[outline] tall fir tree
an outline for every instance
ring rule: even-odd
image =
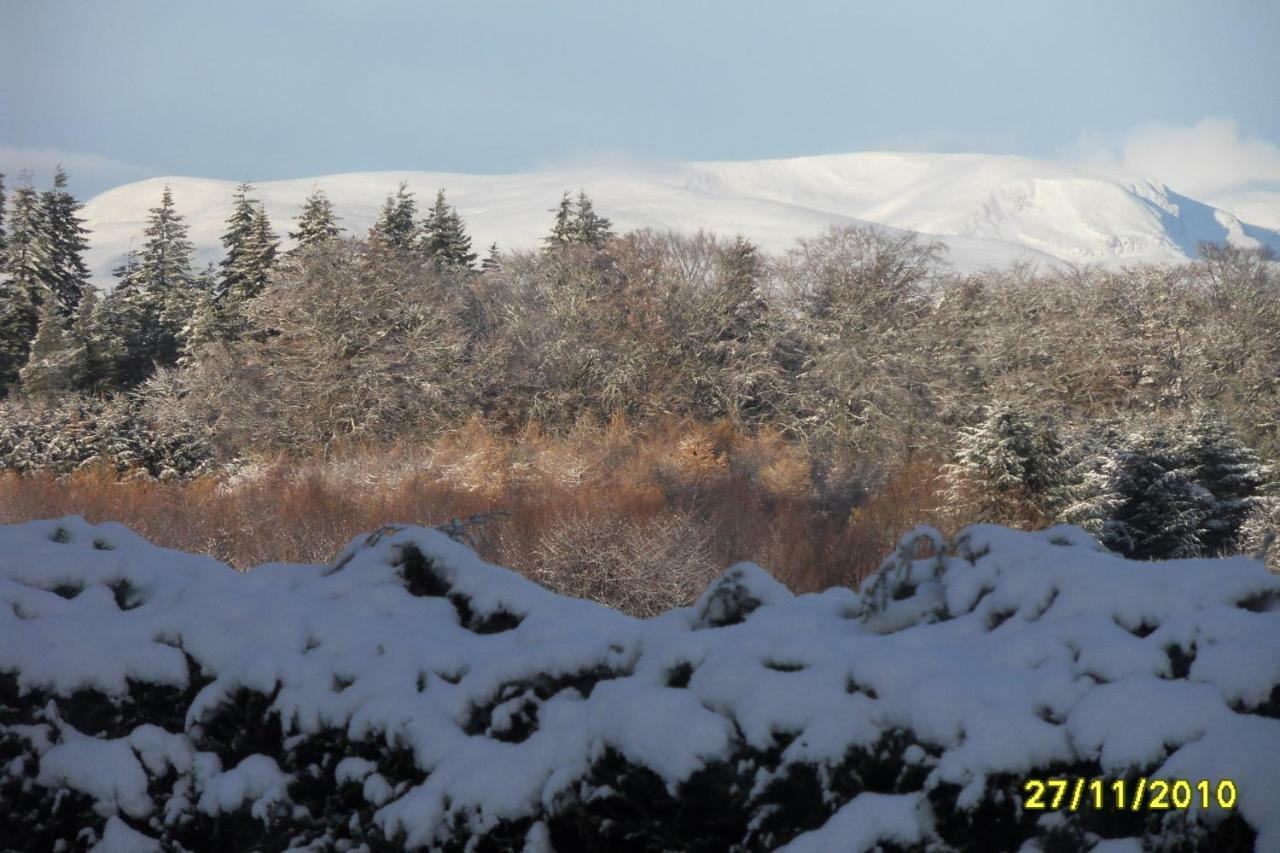
[[[57,301],[50,298],[41,307],[37,332],[31,345],[28,363],[20,370],[20,381],[23,392],[32,398],[49,399],[70,391],[73,386],[73,356],[71,343],[64,327],[64,319]]]
[[[481,263],[481,270],[484,272],[496,272],[501,270],[501,256],[498,248],[498,244],[495,242],[491,244],[485,257]]]
[[[220,272],[213,298],[241,301],[256,297],[264,290],[275,263],[279,242],[272,230],[269,220],[261,203],[250,196],[252,184],[244,183],[238,186],[233,197],[233,210],[227,221],[227,229],[221,238],[226,254],[220,265]]]
[[[40,200],[42,229],[40,238],[44,244],[42,278],[45,289],[51,294],[63,316],[68,317],[73,315],[83,293],[89,285],[89,272],[83,260],[83,253],[88,247],[88,231],[84,226],[84,221],[78,214],[82,206],[67,189],[68,176],[59,164],[55,172],[53,188],[41,194]]]
[[[124,356],[124,342],[112,326],[107,300],[99,297],[96,288],[90,287],[84,292],[68,333],[71,344],[71,383],[75,389],[92,393],[103,392],[114,385],[118,365]]]
[[[201,290],[198,294],[192,316],[182,334],[182,351],[177,363],[182,366],[188,366],[197,362],[201,348],[234,340],[243,333],[243,316],[240,312],[241,305],[238,301],[225,296],[219,300],[210,292]]]
[[[370,238],[377,243],[396,248],[408,248],[412,246],[417,231],[416,214],[417,208],[413,193],[408,190],[407,182],[401,182],[396,191],[388,195],[378,219],[370,231]]]
[[[175,208],[170,188],[166,184],[159,206],[151,209],[144,233],[146,240],[140,254],[140,265],[134,276],[141,329],[140,354],[143,363],[165,366],[175,363],[180,350],[180,333],[190,319],[196,297],[191,266],[193,251],[185,222]]]
[[[580,190],[572,223],[572,227],[576,241],[598,249],[603,247],[612,236],[612,223],[608,219],[597,214],[590,199],[584,191]]]
[[[5,203],[6,199],[4,178],[5,174],[0,172],[0,274],[3,274],[3,269],[6,238],[5,221]]]
[[[544,239],[544,247],[546,251],[554,251],[570,245],[576,241],[575,220],[573,203],[569,192],[565,191],[557,208],[551,209],[555,216],[551,232]]]
[[[226,255],[219,264],[219,294],[241,292],[248,287],[247,280],[254,274],[253,240],[255,209],[255,201],[251,196],[252,184],[245,182],[237,186],[233,194],[231,213],[226,222],[226,229],[220,238]]]
[[[465,226],[455,208],[447,203],[444,190],[440,189],[437,194],[436,200],[422,226],[418,245],[437,266],[470,268],[477,257],[471,250],[471,238],[466,234]]]
[[[17,383],[20,369],[26,364],[32,338],[36,331],[38,308],[31,302],[29,290],[12,277],[0,274],[0,397],[5,396]]]
[[[0,281],[0,392],[10,388],[17,382],[20,369],[27,363],[31,342],[37,331],[39,308],[46,299],[42,273],[44,267],[41,213],[38,197],[28,176],[24,175],[10,206],[9,226]]]
[[[140,268],[135,253],[130,251],[122,264],[112,271],[119,284],[104,297],[100,305],[101,323],[114,343],[111,348],[113,355],[108,378],[113,387],[128,388],[137,385],[149,375],[151,368],[144,332],[146,313],[136,277]]]
[[[338,237],[342,231],[332,204],[324,190],[317,188],[307,197],[297,218],[297,230],[289,233],[289,237],[295,241],[295,246],[288,254],[294,255],[314,246],[320,245]]]
[[[140,270],[140,264],[136,253],[131,246],[121,263],[112,270],[112,276],[118,280],[112,292],[122,297],[135,295],[139,291],[138,278]]]
[[[255,209],[252,227],[253,275],[248,281],[249,286],[243,294],[243,298],[252,298],[260,295],[267,285],[271,274],[276,266],[280,242],[272,227],[264,206],[260,202]]]

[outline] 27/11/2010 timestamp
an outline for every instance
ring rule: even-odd
[[[1023,785],[1024,807],[1028,810],[1066,810],[1074,812],[1086,809],[1097,811],[1158,811],[1219,808],[1229,810],[1235,808],[1238,792],[1236,783],[1231,780],[1148,779],[1143,776],[1134,781],[1077,778],[1029,779]]]

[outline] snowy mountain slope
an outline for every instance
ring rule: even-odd
[[[1044,263],[1094,263],[1173,262],[1192,257],[1199,241],[1280,247],[1280,232],[1244,223],[1230,213],[1186,197],[1154,181],[1120,172],[1088,169],[1014,156],[863,153],[748,162],[693,162],[653,168],[586,168],[507,175],[475,175],[423,172],[362,173],[262,183],[256,188],[279,232],[286,232],[304,196],[316,186],[326,189],[350,232],[361,234],[371,225],[386,194],[404,179],[425,207],[441,187],[466,221],[478,248],[495,241],[505,248],[535,247],[548,230],[552,209],[563,191],[584,188],[621,230],[643,227],[745,234],[773,252],[787,249],[796,238],[815,235],[832,225],[870,223],[938,236],[949,245],[952,265],[961,270],[1004,265],[1020,257]],[[216,259],[234,182],[175,177],[152,179],[112,189],[88,201],[84,213],[94,234],[89,261],[101,285],[132,243],[138,246],[147,209],[157,203],[163,183],[171,184],[179,211],[187,217],[203,263]],[[1266,214],[1267,199],[1249,198],[1251,212]]]
[[[1280,580],[1249,558],[1130,562],[1111,554],[1075,527],[1028,533],[976,525],[948,543],[927,527],[913,532],[864,588],[797,596],[750,563],[731,568],[694,604],[644,621],[543,589],[432,530],[391,527],[357,540],[330,566],[264,565],[240,574],[208,558],[155,548],[119,525],[65,519],[0,527],[0,803],[0,833],[51,850],[60,839],[120,836],[127,849],[180,848],[333,850],[359,848],[551,850],[871,850],[884,843],[915,849],[1091,849],[1104,839],[1130,839],[1121,849],[1280,850]],[[1079,806],[1036,811],[1025,799],[1027,778],[1107,780]],[[1138,778],[1207,780],[1173,810],[1129,806]],[[1124,808],[1112,806],[1118,779],[1126,780]]]

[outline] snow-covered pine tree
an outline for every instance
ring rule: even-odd
[[[496,272],[501,270],[501,258],[497,242],[491,244],[485,257],[481,263],[481,272]]]
[[[233,208],[221,241],[227,253],[220,265],[220,274],[217,288],[214,294],[215,299],[227,298],[238,301],[254,298],[265,289],[269,275],[274,268],[279,242],[272,230],[269,220],[261,203],[250,196],[252,184],[244,183],[238,186],[233,197]]]
[[[255,212],[255,201],[251,196],[252,184],[245,182],[238,185],[233,193],[231,213],[226,221],[226,228],[220,239],[226,254],[219,264],[220,275],[218,285],[219,293],[243,292],[248,286],[246,281],[253,273],[254,264],[251,245]]]
[[[31,340],[36,331],[38,309],[31,303],[28,289],[12,277],[0,272],[0,397],[4,396],[17,383],[20,369],[27,363]]]
[[[244,290],[238,294],[241,299],[255,298],[266,288],[270,275],[275,268],[280,242],[273,230],[263,205],[259,202],[256,206],[253,217],[250,243],[252,266],[251,273],[244,282]]]
[[[422,225],[418,246],[435,264],[444,267],[470,268],[477,257],[471,250],[471,239],[466,233],[464,224],[456,209],[447,203],[444,190],[440,189],[434,204]]]
[[[342,231],[332,204],[323,189],[316,188],[305,200],[297,219],[297,230],[289,232],[289,237],[297,242],[289,254],[294,255],[310,247],[319,245],[336,238]]]
[[[1073,502],[1061,513],[1059,520],[1080,525],[1094,533],[1110,549],[1134,559],[1170,559],[1203,555],[1205,525],[1213,509],[1213,496],[1196,481],[1178,440],[1166,424],[1132,424],[1127,435],[1111,426],[1100,431],[1107,435],[1087,442],[1093,454],[1080,453],[1076,471],[1089,471],[1092,476],[1078,479],[1072,487]]]
[[[64,320],[57,300],[49,299],[44,302],[40,309],[38,330],[31,344],[29,360],[20,372],[20,381],[23,392],[33,398],[49,399],[69,391],[73,386],[73,364],[72,345],[63,326]]]
[[[195,306],[190,320],[182,331],[182,351],[178,361],[179,366],[186,367],[196,362],[200,349],[206,346],[235,339],[241,331],[238,313],[239,302],[228,296],[218,299],[211,293],[203,289],[198,292]]]
[[[169,365],[175,363],[180,349],[180,332],[190,319],[196,297],[191,266],[193,251],[185,222],[175,208],[170,188],[166,184],[159,207],[151,209],[144,233],[146,240],[140,254],[140,264],[134,276],[141,331],[142,361],[147,364]]]
[[[112,270],[112,276],[117,279],[117,283],[111,292],[122,297],[135,295],[139,291],[138,280],[138,274],[140,270],[140,266],[136,252],[130,247],[122,262]]]
[[[569,192],[565,191],[557,208],[551,209],[555,216],[554,224],[550,233],[544,240],[545,251],[555,251],[576,242],[575,218],[573,203]]]
[[[116,269],[115,274],[121,283],[101,300],[98,310],[100,317],[98,324],[106,337],[103,349],[110,354],[108,377],[110,385],[117,388],[131,388],[145,379],[152,369],[152,363],[146,359],[143,325],[144,318],[137,294],[136,285],[130,280],[138,265],[127,258],[125,263]]]
[[[107,304],[99,295],[95,287],[86,288],[68,332],[71,347],[71,380],[73,388],[92,393],[98,393],[114,385],[117,366],[124,356],[124,344],[111,327]]]
[[[412,244],[417,231],[416,216],[416,203],[413,193],[408,190],[407,182],[402,181],[394,192],[388,195],[378,219],[370,231],[370,240],[394,248],[409,248]]]
[[[612,235],[612,223],[608,219],[597,214],[590,199],[584,191],[580,190],[571,226],[575,241],[597,248],[602,248]]]
[[[1266,479],[1266,472],[1253,451],[1243,444],[1220,416],[1211,410],[1202,409],[1191,417],[1178,449],[1184,458],[1184,465],[1194,480],[1212,496],[1201,539],[1203,552],[1210,555],[1236,553],[1242,545],[1242,527],[1261,499],[1260,494]]]
[[[1055,427],[1050,419],[1033,417],[1011,402],[999,401],[989,407],[983,420],[975,426],[961,429],[957,442],[954,462],[946,468],[950,485],[948,498],[968,511],[976,508],[983,520],[1009,522],[1025,519],[1027,508],[1041,518],[1051,517],[1061,503],[1066,477],[1063,461],[1063,446]]]
[[[83,260],[83,253],[88,247],[88,231],[78,213],[83,207],[67,189],[68,177],[60,164],[55,171],[53,188],[40,195],[43,250],[42,278],[45,289],[53,295],[64,318],[73,315],[83,293],[89,285],[89,272]]]
[[[1116,486],[1122,501],[1113,512],[1103,531],[1103,544],[1129,557],[1139,559],[1167,559],[1196,556],[1204,552],[1201,535],[1211,508],[1212,497],[1181,468],[1182,459],[1174,443],[1166,433],[1159,432],[1132,450],[1122,452],[1118,460]]]
[[[43,281],[44,259],[42,255],[45,242],[41,236],[43,229],[39,199],[26,174],[15,192],[9,211],[9,227],[0,279],[0,392],[12,386],[18,379],[19,370],[27,363],[31,342],[37,331],[39,308],[47,296]]]
[[[216,283],[218,276],[212,264],[203,274],[196,277],[194,302],[191,316],[180,334],[181,352],[177,362],[179,366],[187,366],[196,362],[200,348],[211,344],[238,340],[244,332],[247,322],[244,311],[246,300],[230,292],[221,292]]]
[[[5,221],[5,203],[6,199],[4,178],[5,174],[0,172],[0,274],[3,274],[3,269],[6,238]]]

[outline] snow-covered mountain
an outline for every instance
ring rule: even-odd
[[[549,228],[552,208],[565,190],[585,189],[621,231],[640,227],[744,234],[773,252],[787,249],[796,238],[818,234],[831,225],[870,223],[937,236],[949,244],[949,261],[960,270],[1004,265],[1020,257],[1048,264],[1174,262],[1193,257],[1201,240],[1280,249],[1280,231],[1245,223],[1233,213],[1183,196],[1158,181],[1134,174],[1014,156],[869,152],[778,160],[577,168],[504,175],[409,172],[356,173],[260,183],[256,189],[278,231],[287,232],[303,198],[316,186],[326,189],[350,233],[363,233],[371,225],[386,195],[403,179],[426,207],[440,187],[463,216],[478,248],[495,241],[504,248],[534,247]],[[110,272],[132,245],[139,246],[147,210],[158,202],[163,184],[171,185],[179,211],[186,216],[202,262],[220,258],[219,237],[230,209],[234,181],[169,176],[132,183],[101,193],[86,204],[84,213],[93,232],[89,261],[99,284],[110,284]],[[1269,199],[1249,198],[1249,217],[1277,228],[1280,212],[1267,210]]]

